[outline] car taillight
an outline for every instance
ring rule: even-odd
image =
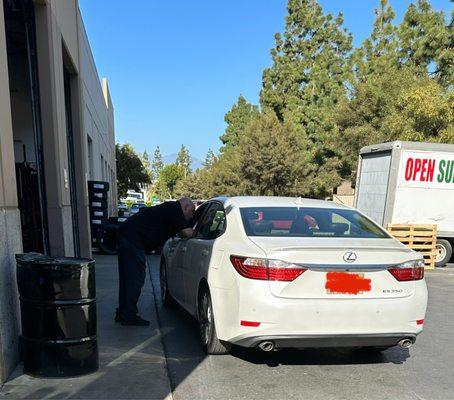
[[[387,269],[398,281],[413,281],[420,280],[424,278],[424,260],[414,260],[416,261],[410,261]]]
[[[251,279],[275,281],[293,281],[304,272],[306,271],[306,268],[292,263],[288,263],[280,260],[273,260],[257,258],[241,257],[232,255],[230,259],[237,272],[244,277]]]

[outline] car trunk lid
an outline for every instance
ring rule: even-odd
[[[268,259],[276,259],[305,266],[308,270],[291,282],[269,281],[269,289],[274,296],[288,298],[337,299],[382,298],[405,297],[413,294],[415,287],[414,281],[402,282],[397,281],[387,269],[392,266],[398,265],[411,259],[412,251],[393,239],[311,238],[273,237],[256,237],[249,238],[266,253]]]

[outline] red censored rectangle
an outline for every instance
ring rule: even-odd
[[[260,322],[252,321],[246,321],[242,320],[240,323],[241,326],[254,327],[259,327],[261,323]]]
[[[356,295],[361,293],[371,291],[371,279],[366,279],[362,274],[358,274],[342,272],[328,272],[326,275],[326,282],[325,287],[328,293],[333,294],[349,294]]]

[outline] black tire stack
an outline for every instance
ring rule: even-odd
[[[97,249],[98,247],[98,238],[104,224],[105,225],[108,219],[108,199],[109,183],[101,181],[88,181],[89,204],[90,214],[90,221],[92,244],[92,248]]]

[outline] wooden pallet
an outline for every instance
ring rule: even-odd
[[[416,225],[394,224],[388,224],[387,228],[388,232],[401,242],[416,251],[421,252],[424,257],[426,270],[435,268],[436,247],[437,225]]]

